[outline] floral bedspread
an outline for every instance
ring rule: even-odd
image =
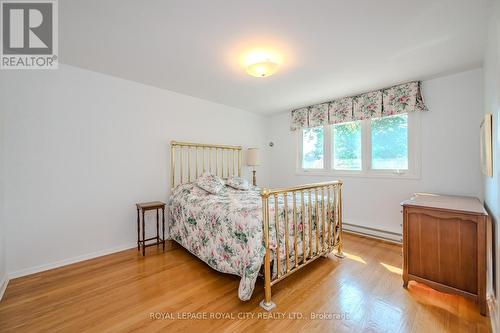
[[[262,203],[259,191],[256,187],[246,191],[237,190],[227,187],[219,195],[210,194],[193,183],[178,185],[172,192],[169,204],[170,214],[170,236],[181,245],[216,270],[225,273],[233,274],[241,277],[238,293],[240,299],[244,301],[251,298],[257,277],[262,266],[265,253],[265,247],[263,239]],[[280,270],[283,274],[285,267],[285,253],[284,234],[285,230],[283,197],[279,197],[278,205],[280,240]],[[274,201],[271,196],[269,204],[270,208],[270,245],[273,261],[272,267],[273,275],[277,275],[276,246],[276,230],[274,224]],[[301,225],[300,211],[297,218],[297,237],[298,241],[297,254],[300,262],[303,252],[302,233],[305,232],[305,243],[306,254],[309,250],[309,224]],[[288,201],[289,220],[288,224],[289,244],[289,263],[291,268],[294,264],[295,254],[293,243],[294,237],[294,229],[292,217],[292,201],[290,197]],[[312,223],[312,249],[316,250],[315,223]],[[297,208],[301,204],[297,199]],[[314,211],[312,215],[314,221]]]

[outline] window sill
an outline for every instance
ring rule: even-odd
[[[379,172],[375,171],[371,172],[367,172],[333,171],[311,170],[306,170],[300,169],[295,172],[295,176],[314,176],[333,177],[337,178],[341,177],[364,178],[378,178],[395,179],[399,179],[418,180],[421,178],[419,174],[411,173],[403,173],[383,172]]]

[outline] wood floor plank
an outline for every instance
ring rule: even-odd
[[[318,260],[273,287],[273,301],[279,306],[271,313],[264,312],[258,305],[263,296],[262,280],[258,280],[252,299],[242,303],[237,296],[239,277],[216,272],[181,247],[170,242],[165,254],[154,247],[148,248],[145,259],[134,249],[11,280],[0,304],[0,332],[198,332],[327,332],[490,332],[488,319],[479,315],[477,305],[459,296],[440,293],[422,284],[410,283],[408,290],[402,288],[401,267],[401,247],[371,239],[346,234],[345,241],[346,259],[340,259],[332,255]],[[182,317],[194,314],[205,318],[186,319]],[[151,314],[164,315],[159,319],[151,318]]]

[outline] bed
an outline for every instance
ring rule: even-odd
[[[336,248],[335,255],[342,258],[342,181],[335,181],[304,185],[280,189],[261,189],[254,187],[244,191],[226,187],[218,194],[211,194],[196,185],[197,178],[203,173],[210,172],[222,178],[241,176],[242,150],[241,146],[211,145],[171,141],[171,193],[169,202],[170,222],[170,237],[193,254],[217,271],[236,275],[241,277],[238,293],[239,298],[244,301],[250,299],[258,276],[262,275],[264,279],[265,297],[260,306],[269,311],[276,306],[271,300],[271,286],[277,283],[318,258],[325,257]]]

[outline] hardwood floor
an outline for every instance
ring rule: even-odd
[[[375,240],[349,235],[345,235],[346,258],[342,260],[331,255],[327,258],[322,258],[273,287],[273,300],[278,307],[270,313],[263,311],[258,304],[263,297],[262,281],[258,279],[254,295],[250,301],[242,302],[237,298],[238,277],[216,272],[177,245],[169,244],[167,253],[157,252],[156,247],[148,248],[146,258],[142,257],[133,249],[17,279],[11,281],[0,304],[0,332],[129,332],[133,331],[152,332],[162,331],[175,332],[260,332],[264,331],[283,332],[440,332],[490,332],[488,318],[480,316],[476,305],[461,297],[437,292],[423,285],[411,283],[407,291],[402,287],[401,266],[401,247]],[[184,319],[191,315],[199,315],[199,319]],[[223,319],[209,319],[215,316],[230,316]],[[328,318],[316,318],[322,314]]]

